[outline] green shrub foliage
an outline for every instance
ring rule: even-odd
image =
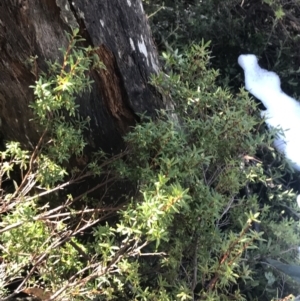
[[[264,132],[255,103],[243,89],[233,94],[228,87],[218,85],[218,71],[210,67],[210,44],[203,42],[180,50],[163,52],[164,63],[168,74],[162,73],[152,79],[152,84],[166,97],[170,97],[174,103],[174,111],[159,110],[157,120],[149,120],[145,115],[125,138],[127,149],[123,154],[108,158],[100,150],[84,171],[73,170],[71,179],[62,165],[72,157],[82,153],[84,145],[83,129],[87,123],[78,118],[69,118],[77,115],[75,97],[91,84],[85,73],[92,65],[104,68],[101,63],[93,61],[92,50],[78,47],[76,43],[80,39],[75,31],[66,50],[62,64],[52,63],[49,73],[38,79],[34,87],[36,101],[31,105],[37,121],[44,130],[39,144],[32,154],[22,150],[17,143],[9,143],[6,150],[0,153],[1,199],[1,263],[0,292],[2,300],[9,300],[9,285],[18,278],[22,280],[14,292],[25,291],[44,300],[117,300],[276,300],[299,292],[293,279],[295,266],[292,274],[287,272],[287,265],[298,262],[298,229],[295,196],[282,179],[283,170],[288,170],[288,164],[275,154],[271,147],[272,139]],[[92,188],[82,195],[64,195],[56,192],[73,183],[99,175],[102,182],[96,187],[105,186],[115,180],[130,182],[136,186],[136,193],[130,196],[123,196],[124,201],[113,200],[110,204],[88,197]],[[17,168],[21,170],[22,182],[13,181],[12,174]],[[255,157],[257,151],[270,156],[263,162]],[[3,185],[10,178],[12,183],[8,188]]]
[[[267,287],[267,279],[261,277],[260,273],[265,270],[264,256],[275,256],[285,253],[287,259],[294,260],[297,253],[297,229],[296,222],[289,218],[281,220],[279,211],[273,213],[267,202],[262,202],[257,194],[252,192],[260,182],[268,190],[270,180],[281,177],[276,169],[269,168],[266,173],[264,166],[254,156],[258,148],[269,148],[270,139],[258,131],[261,122],[258,118],[254,101],[242,90],[236,95],[232,95],[228,89],[216,85],[218,71],[208,68],[210,56],[208,45],[203,42],[188,49],[181,54],[177,51],[163,54],[166,68],[173,71],[154,78],[153,82],[161,91],[174,100],[178,119],[174,120],[170,112],[161,112],[160,118],[154,122],[148,121],[136,127],[125,139],[135,154],[118,167],[125,177],[138,181],[141,192],[141,201],[137,204],[134,198],[130,215],[126,210],[126,218],[120,225],[123,234],[128,235],[134,226],[140,224],[140,234],[148,242],[147,253],[151,248],[151,254],[157,253],[159,257],[154,264],[152,260],[144,260],[140,270],[159,271],[160,276],[152,275],[151,285],[153,292],[152,299],[166,291],[166,297],[159,296],[158,300],[255,300],[259,296],[264,300],[269,300],[276,295],[276,288]],[[282,192],[280,184],[273,183],[273,196],[283,198],[282,193],[287,197],[296,198],[290,191]],[[272,236],[278,232],[278,227],[290,233],[277,236],[277,244]],[[255,223],[259,223],[262,232],[255,231]],[[259,215],[263,216],[261,222],[256,221]]]
[[[221,0],[187,0],[144,0],[145,9],[149,17],[158,47],[163,50],[169,49],[183,48],[191,43],[199,43],[202,39],[211,41],[213,57],[211,64],[222,72],[221,83],[227,82],[232,86],[237,87],[241,85],[242,77],[238,76],[240,69],[237,64],[237,57],[243,53],[253,53],[260,57],[265,67],[275,71],[279,74],[283,82],[284,88],[288,93],[300,95],[299,82],[299,71],[300,61],[298,53],[299,41],[300,21],[298,17],[300,13],[299,0]]]

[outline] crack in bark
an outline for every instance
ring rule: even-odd
[[[128,130],[129,126],[134,125],[137,118],[133,111],[130,107],[126,98],[126,94],[121,77],[119,73],[115,58],[112,52],[103,45],[102,45],[95,50],[99,58],[104,64],[106,68],[95,72],[97,75],[96,79],[99,79],[99,85],[101,88],[101,93],[103,97],[103,101],[110,112],[117,122],[119,129],[125,134]]]

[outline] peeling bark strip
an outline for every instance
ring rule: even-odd
[[[133,111],[129,106],[126,92],[124,88],[123,82],[121,80],[119,72],[117,72],[117,67],[115,59],[112,53],[102,44],[96,51],[99,57],[104,64],[106,68],[105,70],[95,71],[99,76],[100,81],[99,84],[101,88],[100,91],[102,95],[105,104],[112,116],[116,119],[119,129],[125,134],[128,130],[128,126],[133,126],[135,122],[136,116]]]
[[[90,116],[91,120],[91,131],[88,138],[90,145],[108,150],[117,150],[121,142],[121,136],[128,127],[133,124],[137,114],[146,112],[150,115],[155,115],[155,110],[164,106],[159,94],[148,83],[151,74],[157,72],[159,68],[157,54],[151,36],[150,30],[143,9],[141,0],[104,0],[98,1],[68,0],[0,0],[0,119],[0,129],[5,139],[19,141],[28,147],[35,144],[39,135],[33,123],[29,121],[31,114],[28,105],[33,99],[33,92],[27,87],[35,82],[35,72],[27,61],[31,56],[38,56],[36,69],[41,72],[46,70],[45,60],[53,61],[62,57],[58,49],[66,45],[67,41],[64,31],[79,25],[81,35],[86,39],[86,43],[97,48],[97,53],[108,69],[102,72],[92,72],[92,78],[95,82],[91,93],[87,93],[78,99],[80,106],[80,113],[83,117]]]

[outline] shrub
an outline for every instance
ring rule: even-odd
[[[146,120],[125,137],[134,154],[118,167],[124,177],[138,181],[141,192],[138,204],[135,198],[122,215],[118,230],[127,241],[133,239],[147,250],[148,260],[135,260],[135,275],[138,264],[139,275],[149,275],[138,281],[145,282],[151,294],[144,298],[148,300],[244,300],[255,300],[259,295],[261,300],[269,300],[276,295],[276,276],[270,286],[267,277],[260,277],[266,271],[265,256],[278,256],[294,262],[297,252],[297,224],[295,220],[280,217],[282,213],[273,212],[274,199],[272,205],[268,205],[270,180],[273,185],[273,198],[282,198],[290,207],[295,195],[281,188],[278,179],[281,175],[276,168],[267,170],[254,156],[258,149],[270,148],[271,139],[258,130],[261,123],[257,116],[255,102],[242,90],[235,96],[230,93],[228,89],[219,87],[216,83],[218,71],[208,68],[210,56],[208,45],[203,42],[186,50],[182,54],[177,51],[164,53],[166,70],[171,70],[168,75],[162,73],[152,81],[161,91],[174,99],[178,124],[169,112],[161,112],[160,118],[155,121]],[[251,192],[261,184],[267,190],[264,203],[260,195]],[[134,295],[146,294],[145,288],[135,285],[130,287]],[[260,223],[260,229],[265,233],[253,231],[256,223]],[[141,247],[139,256],[144,255]],[[256,221],[260,213],[261,221]],[[276,243],[272,238],[276,234]],[[290,292],[293,284],[290,280]],[[156,255],[158,259],[150,259]],[[278,235],[279,228],[283,231]],[[137,226],[139,231],[133,231]]]
[[[291,279],[283,279],[281,274],[267,267],[268,260],[274,258],[293,262],[297,261],[297,223],[284,211],[294,211],[294,196],[280,181],[283,164],[279,158],[277,168],[255,159],[255,152],[269,149],[272,141],[260,128],[262,122],[257,115],[255,103],[244,90],[232,95],[227,87],[220,87],[217,83],[218,71],[209,67],[210,58],[209,43],[201,42],[181,51],[167,52],[163,55],[169,75],[162,73],[151,81],[166,97],[172,96],[175,111],[160,111],[155,121],[141,115],[141,122],[124,138],[128,149],[123,153],[109,159],[99,150],[86,173],[74,172],[73,178],[69,179],[62,165],[73,154],[80,154],[84,148],[83,129],[86,123],[77,119],[69,119],[69,115],[76,116],[75,95],[90,86],[85,73],[92,64],[92,49],[76,48],[77,31],[70,38],[69,48],[65,50],[63,64],[50,64],[51,73],[37,80],[34,90],[37,98],[32,107],[40,124],[45,131],[33,154],[22,150],[17,143],[10,143],[1,155],[0,173],[2,182],[10,178],[16,166],[21,170],[22,182],[12,182],[11,192],[3,186],[1,202],[1,224],[2,300],[8,300],[7,285],[21,277],[20,283],[14,293],[23,291],[44,299],[59,300],[139,300],[269,300],[279,294],[298,292]],[[132,196],[124,196],[125,202],[106,204],[88,197],[93,188],[78,196],[56,194],[58,190],[94,175],[106,175],[98,187],[119,179],[135,184],[137,192]],[[58,150],[58,144],[66,151],[62,156]],[[257,193],[257,188],[262,188],[264,193]],[[107,219],[117,212],[115,219]]]

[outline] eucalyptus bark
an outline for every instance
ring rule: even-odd
[[[72,0],[1,0],[0,6],[0,130],[4,139],[18,141],[28,148],[33,148],[39,138],[40,134],[35,124],[31,121],[32,115],[29,105],[34,99],[32,90],[28,87],[34,83],[37,74],[47,69],[46,61],[52,61],[61,59],[62,55],[58,48],[66,47],[67,43],[65,31],[71,32],[72,28],[80,28],[80,34],[86,41],[84,46],[90,45],[96,48],[99,59],[106,65],[106,70],[99,71],[91,70],[91,79],[94,81],[91,92],[78,97],[80,116],[91,118],[90,131],[86,137],[90,146],[108,151],[117,151],[120,147],[123,135],[138,119],[138,114],[146,112],[149,116],[154,116],[156,110],[165,106],[160,95],[149,83],[150,75],[159,71],[159,65],[158,58],[141,0],[104,0],[98,1]],[[31,56],[38,56],[35,66],[28,63]]]

